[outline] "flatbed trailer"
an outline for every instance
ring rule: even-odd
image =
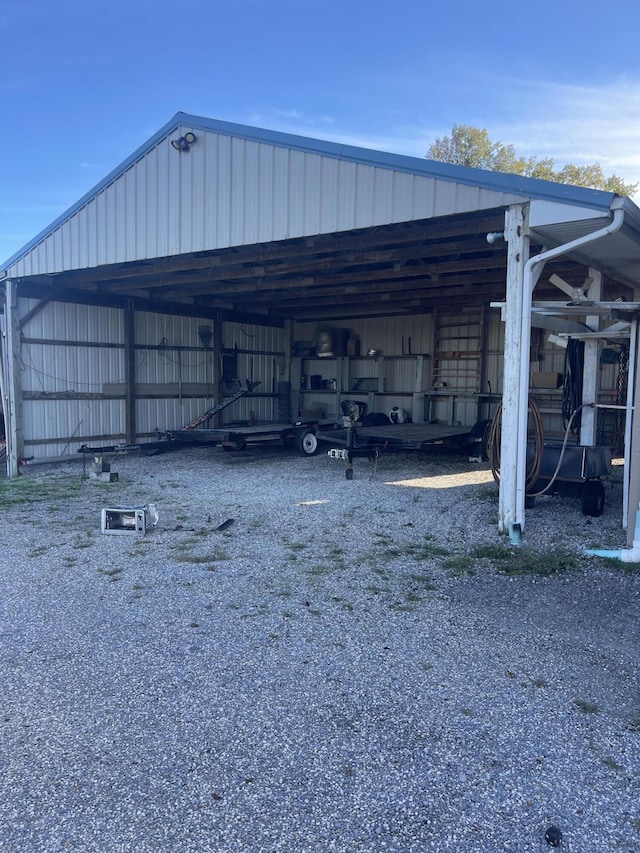
[[[285,422],[246,424],[230,424],[223,427],[210,429],[205,428],[176,430],[168,433],[169,439],[176,442],[199,443],[209,445],[219,445],[226,451],[244,450],[248,445],[276,442],[283,444],[293,443],[300,454],[306,456],[315,455],[319,450],[318,440],[324,431],[334,429],[338,426],[334,420],[303,420],[292,422]]]
[[[354,434],[354,446],[367,447],[382,447],[388,450],[426,450],[436,446],[449,447],[462,450],[470,449],[475,443],[475,427],[461,426],[452,426],[428,423],[403,423],[401,424],[387,424],[376,426],[362,426],[356,425],[351,428]],[[348,428],[334,430],[326,430],[320,437],[322,441],[332,440],[346,445]]]
[[[436,448],[471,454],[478,458],[486,456],[486,437],[489,421],[479,421],[473,427],[423,423],[384,424],[367,426],[361,426],[356,423],[348,423],[340,430],[327,430],[318,436],[319,440],[332,442],[342,447],[328,451],[329,455],[347,460],[346,479],[353,479],[353,462],[355,458],[362,457],[374,459],[383,451],[424,451]]]
[[[309,456],[317,455],[321,442],[328,442],[346,449],[344,458],[354,458],[358,456],[371,456],[382,451],[420,451],[437,448],[473,453],[478,456],[484,455],[483,439],[486,422],[479,422],[473,427],[422,423],[386,424],[375,426],[361,426],[357,423],[342,427],[333,420],[317,419],[301,419],[294,422],[242,423],[231,424],[218,428],[185,428],[164,433],[162,440],[141,443],[134,445],[114,445],[99,447],[82,446],[80,452],[97,454],[138,450],[147,455],[196,446],[221,446],[224,451],[240,451],[251,445],[268,443],[293,444],[300,455]]]

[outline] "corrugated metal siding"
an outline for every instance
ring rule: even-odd
[[[221,421],[225,424],[237,421],[255,419],[259,421],[278,421],[278,411],[277,398],[273,396],[277,393],[278,382],[286,378],[283,373],[285,364],[284,351],[284,330],[280,328],[266,327],[246,323],[224,322],[222,332],[224,350],[237,350],[237,378],[243,385],[246,380],[259,383],[252,393],[240,399],[222,413]]]
[[[255,325],[246,323],[224,322],[222,327],[223,347],[230,349],[236,348],[267,352],[284,352],[284,332],[282,328]]]
[[[23,337],[65,341],[123,344],[123,336],[121,310],[113,308],[104,308],[70,303],[50,302],[40,311],[34,315],[22,329]],[[21,318],[38,306],[39,300],[21,298],[19,305]]]
[[[214,391],[212,383],[214,376],[213,356],[211,350],[205,350],[198,331],[200,326],[207,326],[212,329],[212,324],[201,319],[141,312],[135,314],[136,364],[136,384],[145,386],[146,395],[154,395],[149,399],[138,399],[136,403],[136,424],[138,436],[144,438],[151,436],[156,430],[165,431],[181,428],[214,404]],[[201,388],[201,393],[193,395],[189,386]]]
[[[24,276],[138,260],[372,226],[494,207],[522,200],[514,195],[340,159],[209,132],[199,132],[197,142],[185,153],[174,151],[168,137],[156,144],[12,266],[8,276]],[[187,131],[181,128],[173,138]]]
[[[41,344],[31,341],[22,345],[22,362],[25,368],[22,375],[23,392],[63,393],[100,393],[105,382],[124,382],[124,359],[122,350],[91,347]]]
[[[25,438],[25,456],[54,457],[65,454],[74,454],[83,443],[107,443],[124,441],[124,402],[119,400],[34,400],[23,403],[23,427]]]
[[[81,444],[96,439],[121,441],[123,437],[124,401],[92,398],[101,392],[105,382],[122,382],[124,378],[123,330],[121,312],[115,309],[50,302],[26,322],[22,330],[21,358],[23,366],[21,377],[23,392],[23,429],[26,456],[48,457],[75,452]],[[19,316],[23,317],[38,305],[37,299],[19,299]],[[55,399],[59,394],[78,395],[77,399]]]
[[[121,443],[125,436],[125,405],[122,396],[125,386],[124,328],[122,311],[116,309],[49,302],[24,325],[22,348],[23,427],[27,456],[50,457],[75,452],[82,443],[95,444]],[[138,312],[135,316],[136,347],[135,352],[136,382],[145,397],[136,401],[136,421],[138,438],[151,437],[156,429],[163,431],[182,427],[213,405],[218,396],[213,387],[214,369],[211,350],[205,351],[198,331],[200,326],[210,324],[200,319]],[[228,413],[233,419],[248,418],[251,410],[262,420],[273,419],[275,412],[273,393],[282,367],[283,330],[228,323],[224,345],[260,351],[238,353],[238,377],[243,380],[251,375],[260,381],[260,396],[233,406]],[[19,316],[24,317],[39,304],[36,299],[19,299]]]

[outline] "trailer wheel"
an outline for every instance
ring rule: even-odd
[[[581,501],[582,513],[587,516],[596,517],[600,517],[604,511],[605,497],[605,490],[602,482],[598,479],[586,481],[583,487],[581,495]]]
[[[245,450],[247,446],[246,441],[241,443],[233,444],[222,444],[222,448],[224,452],[232,452]]]
[[[304,456],[312,456],[317,454],[319,449],[319,442],[315,430],[312,429],[300,430],[296,435],[295,442],[297,452]]]

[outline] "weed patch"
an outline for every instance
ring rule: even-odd
[[[517,553],[515,549],[503,544],[485,544],[472,547],[469,553],[471,557],[478,559],[485,559],[494,562],[506,561],[512,559]]]
[[[474,570],[475,562],[474,558],[466,554],[461,554],[450,557],[442,563],[442,567],[448,571],[450,577],[456,577],[464,575],[474,575]]]
[[[120,581],[123,570],[122,567],[112,567],[110,568],[98,568],[98,573],[106,577],[110,581]]]
[[[21,505],[46,502],[53,505],[57,508],[67,502],[69,498],[79,494],[83,487],[81,481],[77,478],[66,475],[53,474],[35,477],[24,477],[8,480],[0,480],[0,508],[8,508]]]
[[[578,709],[584,713],[593,714],[599,713],[600,709],[598,705],[589,702],[581,699],[577,699],[572,702]]]
[[[638,715],[632,718],[626,728],[631,732],[640,733],[640,715]]]
[[[32,559],[34,559],[44,555],[47,552],[48,548],[47,546],[38,546],[32,550],[28,555]]]
[[[503,570],[507,574],[523,574],[543,576],[549,576],[575,569],[579,567],[579,561],[577,556],[570,552],[544,552],[540,553],[524,551],[518,555],[514,565],[505,566]]]
[[[475,493],[475,498],[480,501],[496,502],[497,504],[499,497],[499,491],[497,486],[486,485],[478,489]]]
[[[230,559],[230,555],[222,549],[218,548],[214,548],[213,550],[205,554],[196,554],[188,552],[183,552],[177,555],[173,558],[180,563],[188,563],[196,565],[211,564],[216,562]]]

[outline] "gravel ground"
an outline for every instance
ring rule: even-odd
[[[497,531],[497,490],[486,467],[458,457],[410,454],[383,456],[377,464],[357,459],[354,481],[345,480],[342,462],[266,447],[233,454],[201,448],[149,458],[130,455],[113,458],[116,484],[83,479],[81,464],[28,468],[17,482],[0,481],[1,562],[0,850],[21,853],[57,851],[198,851],[214,853],[381,853],[385,851],[536,851],[548,849],[543,833],[553,823],[564,832],[564,848],[579,853],[607,850],[640,851],[640,569],[582,555],[584,547],[626,547],[621,518],[620,469],[607,485],[607,506],[601,519],[583,517],[577,500],[543,497],[528,514],[523,546],[514,550]],[[155,502],[160,522],[145,536],[100,534],[101,508]]]

